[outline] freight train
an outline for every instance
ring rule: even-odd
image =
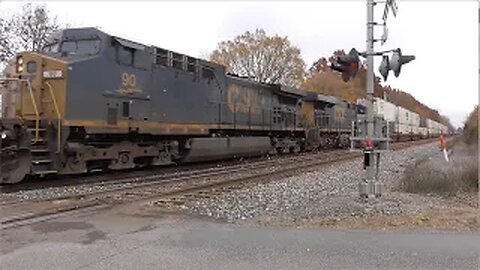
[[[442,134],[449,134],[449,130],[446,125],[425,117],[407,109],[377,97],[375,97],[373,103],[375,112],[389,123],[390,134],[393,140],[396,141],[415,140],[436,137]],[[364,100],[358,100],[357,103],[364,104]]]
[[[43,176],[51,174],[79,174],[99,170],[118,170],[229,158],[281,153],[293,153],[328,147],[347,147],[353,121],[366,110],[361,104],[350,104],[328,96],[324,96],[281,85],[255,82],[250,79],[227,73],[221,65],[154,46],[149,46],[107,34],[95,28],[64,29],[54,34],[41,52],[23,52],[18,54],[7,69],[2,89],[2,117],[0,121],[1,149],[0,183],[17,183],[29,176]]]

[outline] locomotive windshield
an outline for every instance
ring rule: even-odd
[[[100,50],[100,39],[85,39],[83,40],[71,40],[59,42],[58,40],[48,45],[43,48],[43,52],[58,53],[63,53],[69,55],[90,55],[97,54]]]

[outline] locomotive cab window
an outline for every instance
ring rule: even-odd
[[[96,54],[99,52],[100,48],[100,40],[78,40],[77,43],[77,53],[80,54],[84,54],[91,55]]]
[[[61,47],[61,51],[65,53],[73,53],[75,52],[77,48],[76,48],[77,46],[75,41],[66,41],[64,42],[63,42]]]
[[[60,48],[60,52],[69,55],[93,55],[99,53],[100,49],[100,39],[89,39],[87,40],[71,40],[62,42]],[[55,45],[51,45],[44,48],[50,52],[54,52],[59,48]]]
[[[56,41],[47,45],[43,47],[42,51],[46,53],[50,53],[48,52],[54,53],[58,53],[59,51],[59,43],[57,39]]]

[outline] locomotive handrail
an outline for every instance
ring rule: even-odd
[[[33,92],[30,81],[28,80],[26,80],[29,90],[30,96],[32,100],[33,105],[36,117],[35,122],[35,138],[34,142],[35,144],[38,140],[39,136],[39,125],[40,117],[38,109]]]
[[[29,92],[32,102],[35,113],[35,135],[34,142],[32,143],[36,143],[38,140],[39,136],[39,132],[40,116],[38,109],[33,92],[30,81],[25,79],[13,78],[3,78],[5,79],[1,79],[0,81],[11,81],[26,82],[28,87]],[[22,103],[23,105],[23,100]]]
[[[57,149],[56,153],[60,153],[61,145],[61,116],[53,89],[50,83],[48,82],[46,82],[47,87],[48,86],[52,99],[55,109],[57,116],[58,125],[57,128]]]

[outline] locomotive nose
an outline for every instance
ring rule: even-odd
[[[4,119],[0,119],[0,125],[1,129],[0,134],[0,145],[1,149],[0,156],[0,184],[5,184],[3,183],[12,184],[21,181],[30,172],[31,154],[29,148],[24,146],[29,138],[22,132],[18,122],[14,120]]]

